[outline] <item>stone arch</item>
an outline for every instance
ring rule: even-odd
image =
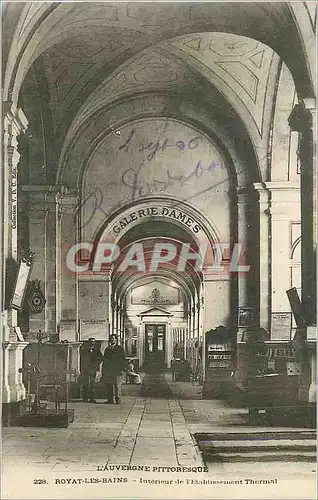
[[[190,204],[171,197],[158,197],[144,200],[137,203],[133,202],[125,206],[105,220],[101,226],[95,234],[94,242],[105,241],[118,245],[125,234],[135,227],[139,227],[152,221],[162,220],[178,227],[182,227],[183,231],[186,232],[198,245],[202,241],[207,241],[211,243],[220,243],[220,236],[217,229],[196,209]],[[202,236],[191,231],[189,226],[180,223],[180,219],[176,218],[172,215],[168,214],[166,210],[162,212],[161,208],[165,208],[170,205],[172,211],[176,207],[188,216],[196,221],[202,231]],[[145,211],[136,219],[131,219],[124,229],[117,233],[112,230],[118,225],[118,221],[128,215],[132,210],[136,211],[141,210]],[[149,207],[149,203],[154,207],[158,207],[157,211],[146,213],[145,208]]]
[[[90,159],[101,142],[118,129],[128,124],[149,118],[158,117],[169,119],[192,126],[202,133],[217,146],[227,160],[230,175],[233,183],[243,186],[251,182],[256,182],[261,176],[259,170],[257,158],[245,127],[241,120],[236,117],[241,127],[237,126],[241,134],[240,139],[234,140],[216,122],[216,118],[208,114],[206,109],[191,106],[178,94],[170,95],[166,93],[153,93],[136,95],[112,104],[99,110],[90,122],[73,136],[71,143],[68,148],[62,152],[56,182],[80,190],[82,175]],[[246,156],[249,158],[248,170],[246,166]]]
[[[298,3],[283,3],[279,4],[267,3],[255,4],[251,2],[246,4],[236,11],[236,16],[228,15],[233,6],[225,2],[222,7],[211,4],[186,4],[178,7],[183,14],[184,21],[175,26],[173,22],[176,13],[167,14],[167,7],[161,4],[158,8],[158,25],[155,36],[158,40],[173,37],[184,33],[206,31],[220,31],[238,34],[256,39],[269,46],[279,54],[289,67],[295,80],[297,89],[302,97],[313,97],[313,76],[315,63],[312,22],[305,5]],[[6,51],[7,66],[4,82],[4,95],[6,100],[12,100],[17,103],[20,88],[27,70],[35,59],[51,44],[57,41],[56,37],[61,37],[64,30],[75,31],[76,23],[67,25],[64,19],[69,13],[66,6],[58,2],[50,4],[46,4],[40,9],[36,6],[21,6],[21,15],[15,34],[10,38],[11,48]],[[110,6],[115,11],[108,14],[108,22],[121,24],[124,19],[132,19],[136,22],[144,23],[142,5],[138,12],[138,6],[130,5],[124,14],[114,6]],[[85,20],[85,25],[92,23],[92,29],[99,21],[106,22],[99,16],[95,16],[93,24],[88,15]],[[80,23],[75,5],[72,9],[73,18],[77,15],[79,27]],[[289,51],[290,43],[293,43],[293,51]],[[267,29],[260,30],[258,26],[266,26]],[[50,24],[54,29],[47,29]],[[303,41],[310,35],[309,40]],[[191,24],[186,23],[191,19]]]

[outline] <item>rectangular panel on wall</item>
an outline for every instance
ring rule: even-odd
[[[137,305],[142,305],[146,304],[153,305],[176,305],[180,303],[180,290],[177,288],[169,285],[163,284],[156,280],[152,280],[151,283],[136,287],[132,290],[131,297],[131,303]]]
[[[90,337],[94,337],[96,340],[100,340],[104,341],[108,339],[109,333],[109,326],[107,320],[100,320],[80,320],[80,341],[88,340]]]
[[[78,314],[80,320],[108,320],[109,312],[109,284],[105,281],[79,281]]]
[[[273,312],[271,315],[271,340],[290,340],[291,338],[292,318],[292,314],[289,312]]]

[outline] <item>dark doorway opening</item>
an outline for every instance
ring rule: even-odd
[[[145,371],[153,373],[157,373],[165,368],[165,351],[166,329],[166,324],[145,324],[145,358],[144,367]]]

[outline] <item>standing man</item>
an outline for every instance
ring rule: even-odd
[[[80,362],[80,370],[82,378],[82,393],[83,401],[86,402],[90,401],[92,403],[96,403],[95,396],[95,383],[96,375],[100,368],[100,365],[103,359],[101,352],[96,346],[95,338],[91,337],[88,341],[87,345],[84,345],[81,351]]]
[[[117,342],[117,336],[113,334],[109,336],[109,346],[105,349],[102,370],[102,379],[105,384],[106,388],[107,401],[104,403],[110,404],[114,404],[114,397],[116,405],[120,403],[120,392],[122,380],[122,376],[125,369],[125,354],[124,350]]]

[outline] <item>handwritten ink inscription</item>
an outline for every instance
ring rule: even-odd
[[[119,136],[121,141],[117,150],[125,155],[130,155],[134,152],[141,153],[143,158],[139,165],[126,169],[115,182],[109,182],[101,188],[96,186],[89,193],[75,210],[74,217],[80,212],[85,215],[80,227],[85,228],[91,221],[97,212],[101,212],[104,216],[108,216],[114,211],[126,203],[133,202],[139,199],[167,192],[171,187],[180,188],[203,178],[204,174],[208,174],[208,178],[217,168],[224,169],[223,161],[212,159],[208,162],[204,162],[200,159],[196,160],[187,173],[174,173],[177,169],[173,167],[167,167],[164,162],[150,171],[146,166],[152,164],[154,159],[161,153],[171,150],[179,152],[181,161],[184,153],[196,149],[203,144],[204,138],[197,135],[187,140],[179,139],[173,142],[168,137],[163,137],[139,141],[135,127],[128,132],[127,139]],[[107,212],[105,208],[104,200],[107,200]],[[184,157],[185,162],[189,163],[189,158]]]
[[[140,144],[134,144],[134,140],[136,133],[135,129],[132,129],[128,136],[127,140],[123,144],[119,146],[119,150],[123,150],[128,153],[134,146],[141,152],[147,152],[146,158],[151,162],[159,151],[164,152],[168,148],[174,148],[180,151],[187,149],[193,149],[197,148],[202,138],[201,136],[196,136],[190,139],[187,143],[182,140],[178,140],[173,143],[169,144],[169,140],[168,138],[153,140],[147,140]]]

